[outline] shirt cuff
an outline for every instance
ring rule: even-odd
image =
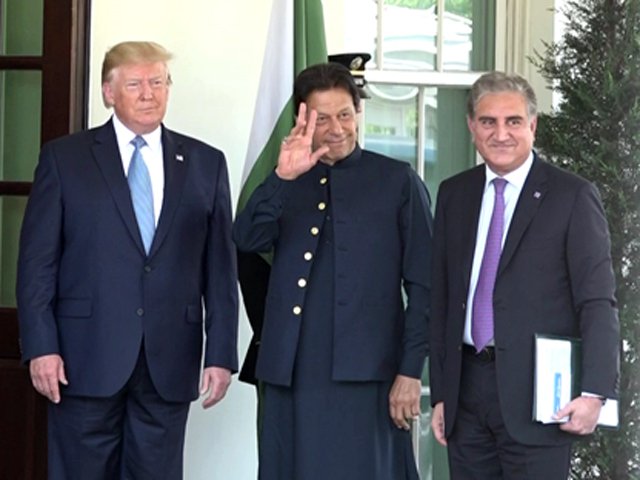
[[[600,399],[603,405],[606,403],[606,397],[602,396],[603,395],[596,394],[589,392],[581,392],[581,396],[585,397],[589,397],[598,398]]]

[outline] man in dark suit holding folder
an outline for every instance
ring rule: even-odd
[[[199,141],[170,130],[162,125],[171,84],[167,62],[172,56],[161,46],[152,42],[124,42],[113,47],[105,56],[102,74],[104,103],[115,110],[112,118],[102,126],[52,141],[43,147],[23,225],[20,246],[17,293],[23,360],[29,362],[33,386],[49,400],[49,478],[62,480],[133,479],[181,479],[184,436],[189,403],[203,393],[205,408],[221,400],[237,367],[237,296],[235,254],[231,239],[231,211],[227,169],[223,153]],[[204,371],[198,384],[204,344]]]
[[[452,479],[567,479],[569,469],[571,441],[594,430],[604,398],[616,398],[619,372],[619,328],[615,303],[608,227],[596,187],[585,180],[546,163],[532,150],[536,126],[536,97],[530,85],[522,77],[493,72],[484,75],[473,85],[468,106],[468,123],[476,148],[486,163],[443,181],[438,194],[435,225],[430,368],[433,412],[432,425],[437,441],[447,446]],[[568,423],[544,425],[532,421],[534,334],[562,335],[582,338],[583,349],[581,383],[583,393],[557,412],[558,418],[568,416]]]

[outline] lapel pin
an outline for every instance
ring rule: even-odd
[[[536,199],[540,199],[541,197],[541,192],[537,191],[535,193],[534,191],[533,197]]]
[[[184,159],[183,155],[179,154],[176,154],[175,159],[179,162],[183,162],[184,160]]]

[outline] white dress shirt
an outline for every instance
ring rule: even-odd
[[[141,148],[141,154],[149,172],[152,187],[155,223],[157,227],[163,201],[164,181],[163,151],[161,137],[161,128],[160,126],[149,134],[141,135],[147,144]],[[135,148],[131,142],[137,135],[130,130],[120,121],[114,112],[113,119],[113,123],[125,176],[127,176],[130,162]]]
[[[468,295],[466,306],[465,326],[463,336],[463,343],[473,345],[471,333],[471,327],[473,304],[473,299],[477,284],[488,232],[495,200],[495,189],[491,183],[498,175],[485,165],[486,179],[479,217]],[[504,228],[502,240],[502,247],[504,245],[513,215],[521,192],[532,165],[533,159],[533,151],[521,166],[502,177],[507,181],[504,192],[505,209]],[[488,345],[493,345],[492,339]]]

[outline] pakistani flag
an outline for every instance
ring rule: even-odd
[[[295,115],[292,98],[293,84],[296,75],[309,65],[326,62],[327,57],[322,6],[321,0],[273,0],[272,10],[257,99],[243,174],[243,184],[238,203],[237,212],[242,210],[253,192],[275,168],[282,139],[289,133],[294,124]],[[238,252],[239,279],[245,306],[254,334],[240,374],[240,379],[255,384],[254,369],[264,310],[264,304],[270,267],[268,261],[259,255]]]

